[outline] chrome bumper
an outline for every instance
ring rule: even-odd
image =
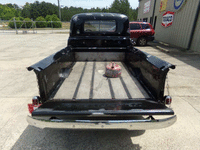
[[[40,128],[48,128],[67,129],[119,129],[138,130],[157,129],[165,128],[170,126],[174,124],[175,123],[177,119],[176,115],[173,116],[165,119],[149,120],[105,120],[76,120],[72,122],[69,122],[61,120],[48,120],[50,121],[43,120],[39,120],[35,119],[30,116],[27,116],[27,122],[31,125]]]

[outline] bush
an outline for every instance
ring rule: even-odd
[[[47,27],[47,23],[46,20],[41,16],[37,18],[36,17],[36,21],[44,21],[46,22],[36,22],[36,27],[39,28],[43,28]]]
[[[62,23],[60,22],[53,22],[53,27],[56,28],[61,28],[62,27]],[[56,16],[58,15],[53,14],[52,17],[52,21],[60,21],[60,19]]]
[[[51,20],[52,22],[52,16],[51,15],[47,15],[45,18],[45,19],[47,22],[47,27],[52,27]]]
[[[22,27],[22,26],[24,18],[22,17],[15,17],[15,22],[16,21],[20,21],[21,22],[16,22],[17,29],[18,28]],[[15,28],[14,21],[13,23],[14,19],[13,20],[14,17],[13,17],[10,21],[11,21],[13,22],[9,22],[8,26],[11,28]]]
[[[45,19],[47,22],[47,26],[50,27],[57,28],[61,28],[62,27],[62,23],[60,22],[53,22],[55,21],[59,21],[61,20],[57,17],[58,16],[54,14],[52,15],[47,15],[45,18]]]
[[[23,20],[26,21],[26,22],[25,21],[23,25],[22,28],[31,28],[32,27],[32,23],[33,23],[32,20],[30,18],[26,18]],[[33,24],[33,26],[35,25]],[[27,22],[27,21],[29,21]]]

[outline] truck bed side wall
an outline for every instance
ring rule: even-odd
[[[71,68],[72,68],[74,61],[74,53],[71,53],[70,49],[69,48],[65,48],[50,56],[33,65],[29,67],[28,68],[29,71],[33,69],[34,69],[35,72],[37,77],[40,95],[41,99],[43,102],[48,99],[50,98],[50,97],[56,89],[62,82],[67,74],[69,74]]]
[[[169,63],[158,58],[147,53],[141,51],[135,48],[133,48],[130,53],[127,53],[126,57],[126,61],[131,67],[135,75],[140,82],[144,85],[151,95],[152,96],[157,100],[163,101],[165,84],[166,76],[169,70],[169,68],[175,68],[175,66]]]

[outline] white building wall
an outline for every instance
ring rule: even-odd
[[[166,28],[161,25],[162,21],[162,16],[164,13],[165,12],[159,13],[159,6],[160,4],[156,6],[155,16],[157,16],[156,28],[155,29],[156,34],[155,36],[156,40],[158,40],[174,45],[178,46],[186,49],[188,46],[191,33],[195,16],[197,9],[199,1],[200,0],[194,0],[190,1],[188,0],[184,6],[179,10],[177,11],[173,8],[174,2],[174,0],[168,0],[168,2],[166,10],[169,11],[175,12],[174,16],[174,20],[171,26]]]
[[[168,0],[166,10],[160,13],[159,11],[160,5],[160,1],[162,0],[156,0],[154,19],[154,21],[156,16],[157,18],[155,26],[155,39],[161,41],[183,48],[188,48],[189,40],[190,42],[191,33],[193,26],[193,21],[194,23],[196,13],[198,8],[199,0],[186,0],[185,4],[178,10],[175,10],[174,5],[174,0]],[[145,14],[143,13],[144,5],[148,0],[140,0],[138,14],[138,19],[148,18],[148,22],[150,22],[150,17],[152,17],[153,13],[154,2],[155,0],[151,0],[151,5],[150,12]],[[198,19],[193,40],[192,42],[191,49],[196,51],[200,51],[199,44],[196,43],[200,43],[200,19]],[[175,12],[174,17],[174,19],[172,25],[166,28],[161,25],[162,21],[162,17],[163,15],[166,11],[170,11]],[[154,23],[151,24],[154,25]]]
[[[144,13],[144,7],[145,3],[149,1],[150,0],[141,0],[139,4],[138,13],[138,20],[140,21],[141,18],[141,22],[143,18],[148,18],[148,21],[146,22],[150,22],[150,17],[152,17],[153,11],[154,1],[156,0],[151,0],[150,7],[150,11],[146,13]]]

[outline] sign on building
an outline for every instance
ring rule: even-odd
[[[171,26],[174,18],[174,12],[168,11],[163,14],[162,23],[161,25],[165,27],[167,27]]]
[[[166,10],[168,0],[161,0],[160,5],[159,13],[160,12],[161,14],[161,12]]]
[[[177,10],[179,10],[184,4],[186,0],[174,0],[174,8]]]
[[[143,13],[147,13],[151,10],[150,9],[151,0],[147,1],[144,5],[144,9]]]

